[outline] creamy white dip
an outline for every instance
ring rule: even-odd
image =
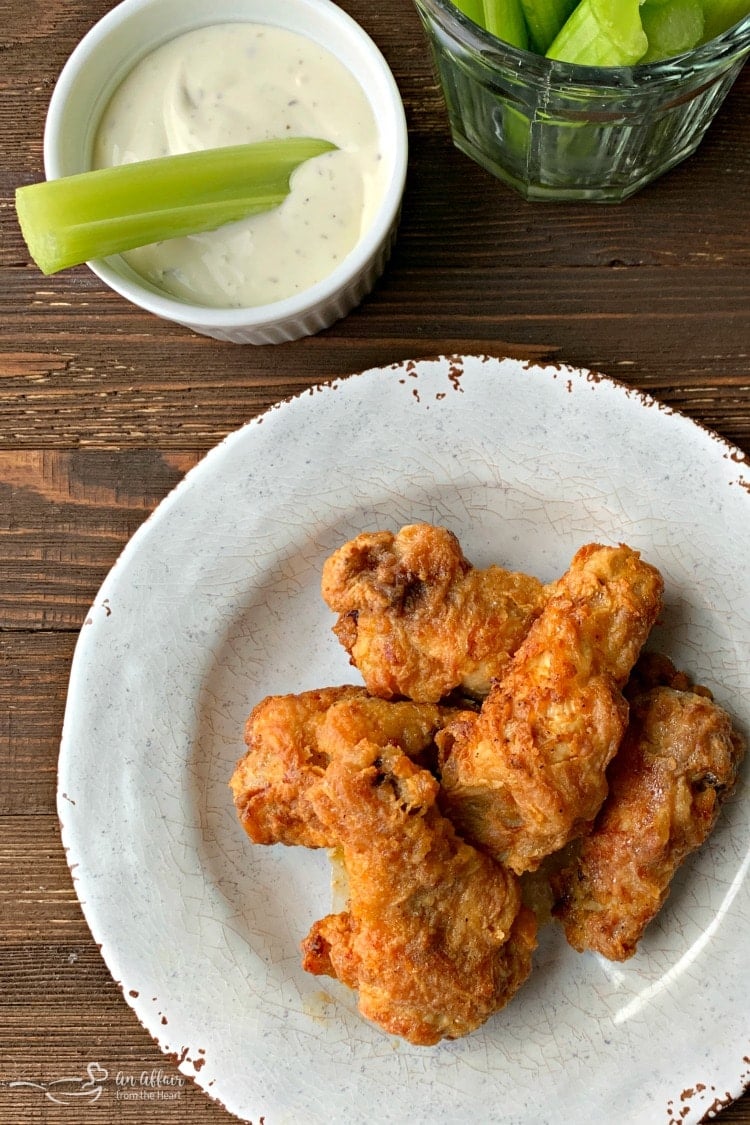
[[[135,271],[171,296],[214,307],[256,306],[294,295],[330,274],[355,246],[382,197],[385,185],[376,120],[362,88],[350,71],[329,52],[301,35],[267,25],[232,23],[206,27],[179,36],[145,57],[124,80],[107,106],[95,138],[93,165],[102,167],[195,150],[291,136],[309,136],[333,141],[339,148],[302,164],[292,175],[292,192],[277,209],[204,233],[157,243],[123,254]]]

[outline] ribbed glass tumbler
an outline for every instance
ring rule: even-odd
[[[505,44],[469,20],[448,0],[415,0],[432,52],[445,99],[454,143],[467,155],[529,200],[579,200],[618,202],[630,196],[695,151],[750,52],[750,16],[709,43],[671,59],[633,67],[597,68],[561,63]]]

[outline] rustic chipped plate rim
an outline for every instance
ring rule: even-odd
[[[453,356],[395,364],[322,385],[278,405],[227,438],[196,466],[136,533],[101,588],[82,630],[73,662],[60,754],[58,804],[64,846],[84,913],[109,969],[144,1026],[186,1074],[243,1121],[318,1123],[379,1121],[457,1123],[484,1120],[500,1106],[506,1122],[599,1122],[612,1110],[629,1123],[695,1122],[739,1095],[750,1078],[749,969],[742,939],[750,918],[750,828],[743,781],[710,842],[678,875],[672,895],[631,962],[615,965],[568,950],[557,927],[544,928],[531,979],[507,1008],[471,1037],[425,1050],[389,1037],[358,1018],[354,996],[337,983],[302,973],[297,946],[312,922],[331,908],[330,865],[324,852],[250,846],[236,821],[227,782],[242,747],[242,723],[251,706],[266,694],[358,680],[330,631],[332,617],[319,597],[319,570],[328,552],[357,531],[425,519],[453,527],[476,565],[498,561],[551,579],[584,541],[629,542],[665,572],[668,604],[653,641],[714,691],[745,733],[750,729],[750,594],[740,561],[750,556],[750,470],[741,451],[647,396],[590,371],[481,356]]]

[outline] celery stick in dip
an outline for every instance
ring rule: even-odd
[[[175,38],[143,59],[117,89],[103,115],[94,144],[94,167],[104,167],[178,153],[292,136],[313,136],[332,141],[339,149],[315,158],[293,172],[290,194],[278,208],[204,233],[165,241],[132,250],[123,255],[137,273],[172,296],[212,307],[252,307],[290,297],[328,276],[356,245],[383,196],[385,185],[377,125],[365,93],[353,75],[332,54],[301,35],[268,25],[233,23],[204,27]]]

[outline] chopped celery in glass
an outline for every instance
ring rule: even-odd
[[[528,29],[529,39],[532,49],[540,54],[545,54],[561,28],[571,14],[579,0],[521,0],[521,5]]]
[[[743,18],[750,13],[750,0],[704,0],[703,8],[704,12],[704,28],[701,42],[707,42],[735,25]]]
[[[484,4],[483,0],[455,0],[455,6],[469,19],[479,25],[484,26]]]
[[[455,5],[469,18],[497,37],[514,46],[524,48],[560,61],[590,66],[619,67],[659,61],[682,53],[706,42],[732,27],[750,12],[750,0],[454,0]]]
[[[581,0],[560,30],[547,52],[548,57],[562,61],[591,66],[627,66],[636,64],[648,48],[648,40],[642,26],[640,15],[640,0]]]
[[[514,46],[525,49],[529,46],[527,26],[520,0],[483,0],[483,25],[490,33]]]
[[[702,0],[645,0],[641,8],[641,22],[648,41],[648,49],[640,61],[646,63],[667,58],[692,49],[700,42],[704,27],[704,13]]]

